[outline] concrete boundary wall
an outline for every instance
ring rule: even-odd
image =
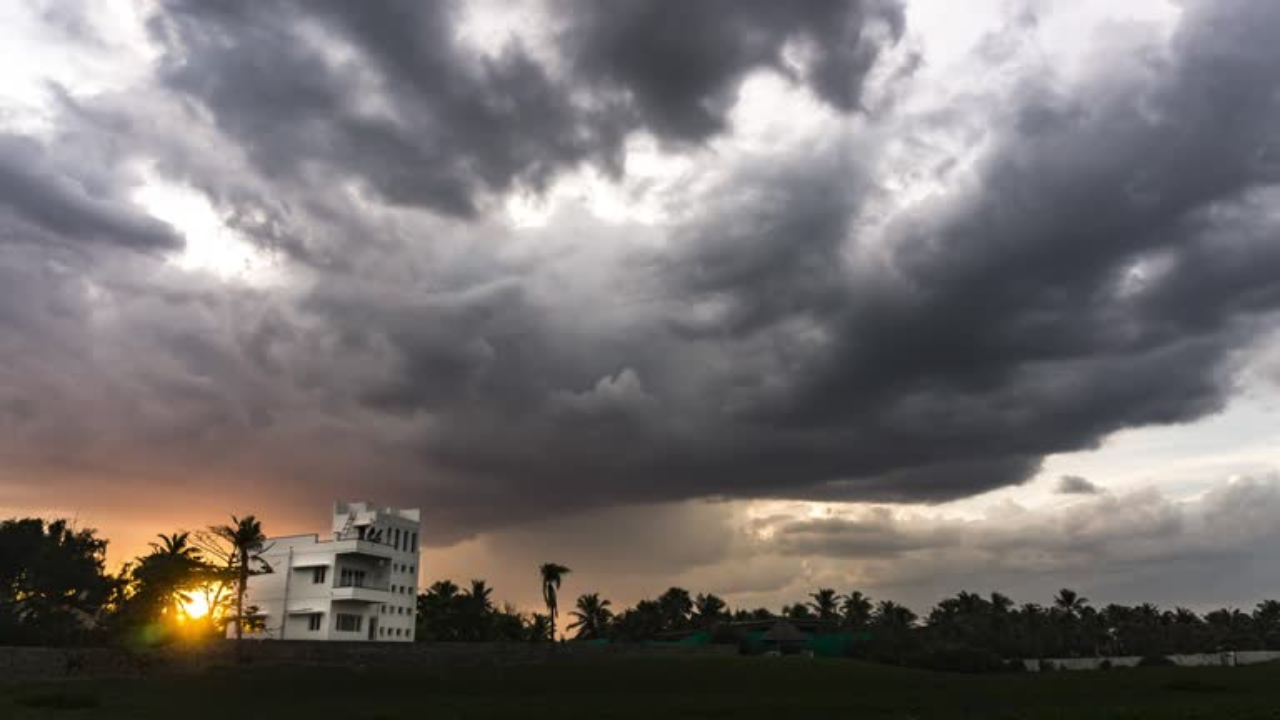
[[[1177,654],[1165,656],[1175,665],[1185,667],[1228,666],[1250,665],[1280,660],[1280,651],[1229,651],[1218,653],[1188,654]],[[1052,663],[1054,668],[1060,670],[1097,670],[1102,668],[1105,661],[1113,668],[1136,667],[1143,659],[1138,656],[1118,656],[1116,657],[1024,659],[1023,663],[1027,670],[1034,672],[1042,670],[1044,664]]]
[[[737,655],[737,646],[727,645],[656,647],[636,644],[592,645],[573,643],[373,643],[244,641],[244,663],[249,666],[352,667],[407,667],[508,666],[594,658],[708,656]],[[173,646],[137,652],[114,648],[0,647],[0,682],[18,679],[51,679],[71,677],[136,677],[154,674],[193,672],[238,664],[235,642],[224,641],[195,646]]]

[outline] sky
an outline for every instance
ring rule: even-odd
[[[332,501],[351,498],[423,509],[423,580],[487,578],[500,598],[535,607],[539,562],[571,566],[566,593],[600,591],[620,606],[676,585],[723,595],[733,606],[776,608],[822,586],[898,599],[920,609],[957,590],[999,591],[1040,603],[1066,585],[1097,601],[1245,607],[1280,590],[1280,65],[1280,6],[1268,0],[1017,1],[881,0],[648,0],[441,3],[157,0],[85,3],[26,0],[0,4],[0,515],[68,516],[110,538],[112,562],[129,560],[156,534],[254,512],[271,535],[325,530]]]

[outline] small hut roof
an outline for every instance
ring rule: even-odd
[[[782,643],[791,642],[802,642],[808,640],[808,636],[797,628],[794,624],[785,620],[780,620],[772,626],[769,630],[765,632],[762,639],[769,642],[778,642]]]

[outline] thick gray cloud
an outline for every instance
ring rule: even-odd
[[[167,225],[129,206],[125,199],[115,194],[119,188],[110,179],[86,176],[85,169],[54,157],[35,139],[0,132],[0,242],[45,242],[50,241],[84,243],[105,242],[140,249],[171,249],[182,245],[182,239]]]
[[[92,256],[25,242],[0,245],[0,323],[39,331],[6,343],[0,421],[20,429],[2,449],[30,472],[59,451],[79,468],[173,468],[281,488],[321,503],[344,488],[428,507],[432,532],[450,537],[555,511],[712,497],[938,502],[1024,481],[1047,455],[1090,447],[1120,428],[1189,421],[1221,408],[1230,395],[1234,363],[1280,308],[1276,146],[1280,115],[1280,51],[1269,41],[1280,15],[1268,2],[1189,3],[1169,45],[1143,44],[1070,82],[1040,68],[1009,88],[922,111],[903,105],[871,119],[854,112],[870,69],[902,32],[900,8],[891,3],[719,4],[569,5],[545,54],[518,46],[483,55],[456,38],[457,10],[446,4],[388,4],[356,12],[348,3],[162,3],[150,24],[162,53],[155,85],[63,101],[49,148],[68,143],[110,159],[93,178],[49,162],[45,143],[17,138],[0,146],[1,217],[73,243],[98,237],[137,248],[173,248],[172,234],[127,205],[130,163],[149,161],[164,178],[198,188],[248,241],[283,250],[281,286],[221,284],[151,255],[95,248]],[[544,187],[569,168],[592,163],[624,179],[623,141],[644,130],[693,157],[696,175],[654,228],[612,224],[565,212],[540,231],[515,231],[493,210],[513,190]],[[689,142],[734,134],[727,113],[747,74],[759,70],[793,75],[837,120],[763,149],[713,151]],[[964,133],[982,127],[963,157],[933,157],[922,174],[942,189],[910,203],[894,201],[895,146],[927,147],[932,133]],[[826,533],[855,540],[884,533],[883,554],[934,541],[865,523]],[[825,534],[797,526],[780,533],[797,547],[818,548]]]
[[[1060,477],[1055,489],[1056,493],[1070,495],[1093,495],[1102,492],[1102,488],[1085,478],[1077,475],[1065,475]]]
[[[583,495],[654,500],[703,495],[809,497],[832,499],[942,500],[1020,481],[1035,472],[1043,455],[1086,448],[1121,428],[1191,420],[1221,408],[1231,388],[1232,359],[1275,314],[1280,266],[1274,216],[1265,210],[1276,180],[1277,58],[1262,29],[1280,27],[1276,11],[1264,3],[1190,5],[1166,55],[1110,65],[1063,94],[1037,84],[1023,85],[993,119],[986,150],[967,174],[949,178],[953,189],[892,217],[874,245],[858,233],[862,176],[878,167],[876,155],[847,140],[819,154],[744,169],[671,234],[680,240],[661,260],[665,326],[647,329],[621,359],[581,346],[582,356],[600,359],[597,379],[628,368],[645,399],[583,421],[575,415],[503,411],[499,396],[443,427],[431,448],[444,463],[488,479],[518,476],[568,502]]]
[[[747,73],[762,66],[785,70],[784,50],[789,42],[812,55],[800,75],[824,100],[843,111],[858,109],[865,79],[885,46],[899,40],[904,30],[904,11],[895,0],[823,0],[801,3],[777,3],[764,0],[697,2],[628,0],[602,3],[586,1],[562,3],[557,9],[570,19],[562,37],[576,75],[592,83],[620,93],[647,126],[662,136],[685,141],[701,140],[726,128],[726,114],[734,102],[736,90]]]
[[[266,2],[217,4],[167,1],[150,25],[168,49],[162,76],[166,85],[206,105],[220,127],[240,141],[263,173],[277,177],[332,174],[359,179],[386,201],[472,218],[488,196],[519,188],[542,188],[559,170],[588,162],[620,173],[622,141],[630,130],[645,129],[677,139],[702,138],[721,129],[733,91],[752,67],[778,65],[787,38],[806,38],[814,48],[809,81],[838,108],[852,109],[883,44],[902,34],[902,11],[887,0],[822,2],[791,9],[771,3],[663,3],[555,6],[569,19],[564,34],[571,74],[562,78],[514,41],[494,56],[482,55],[456,40],[457,9],[452,2],[390,2],[368,7],[342,2]],[[582,100],[578,83],[603,72],[611,91]],[[873,37],[871,20],[888,24],[887,38]],[[354,59],[334,60],[341,53],[354,54]]]

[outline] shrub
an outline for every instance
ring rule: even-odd
[[[1173,667],[1177,665],[1170,659],[1162,655],[1148,655],[1142,657],[1137,664],[1138,667]]]

